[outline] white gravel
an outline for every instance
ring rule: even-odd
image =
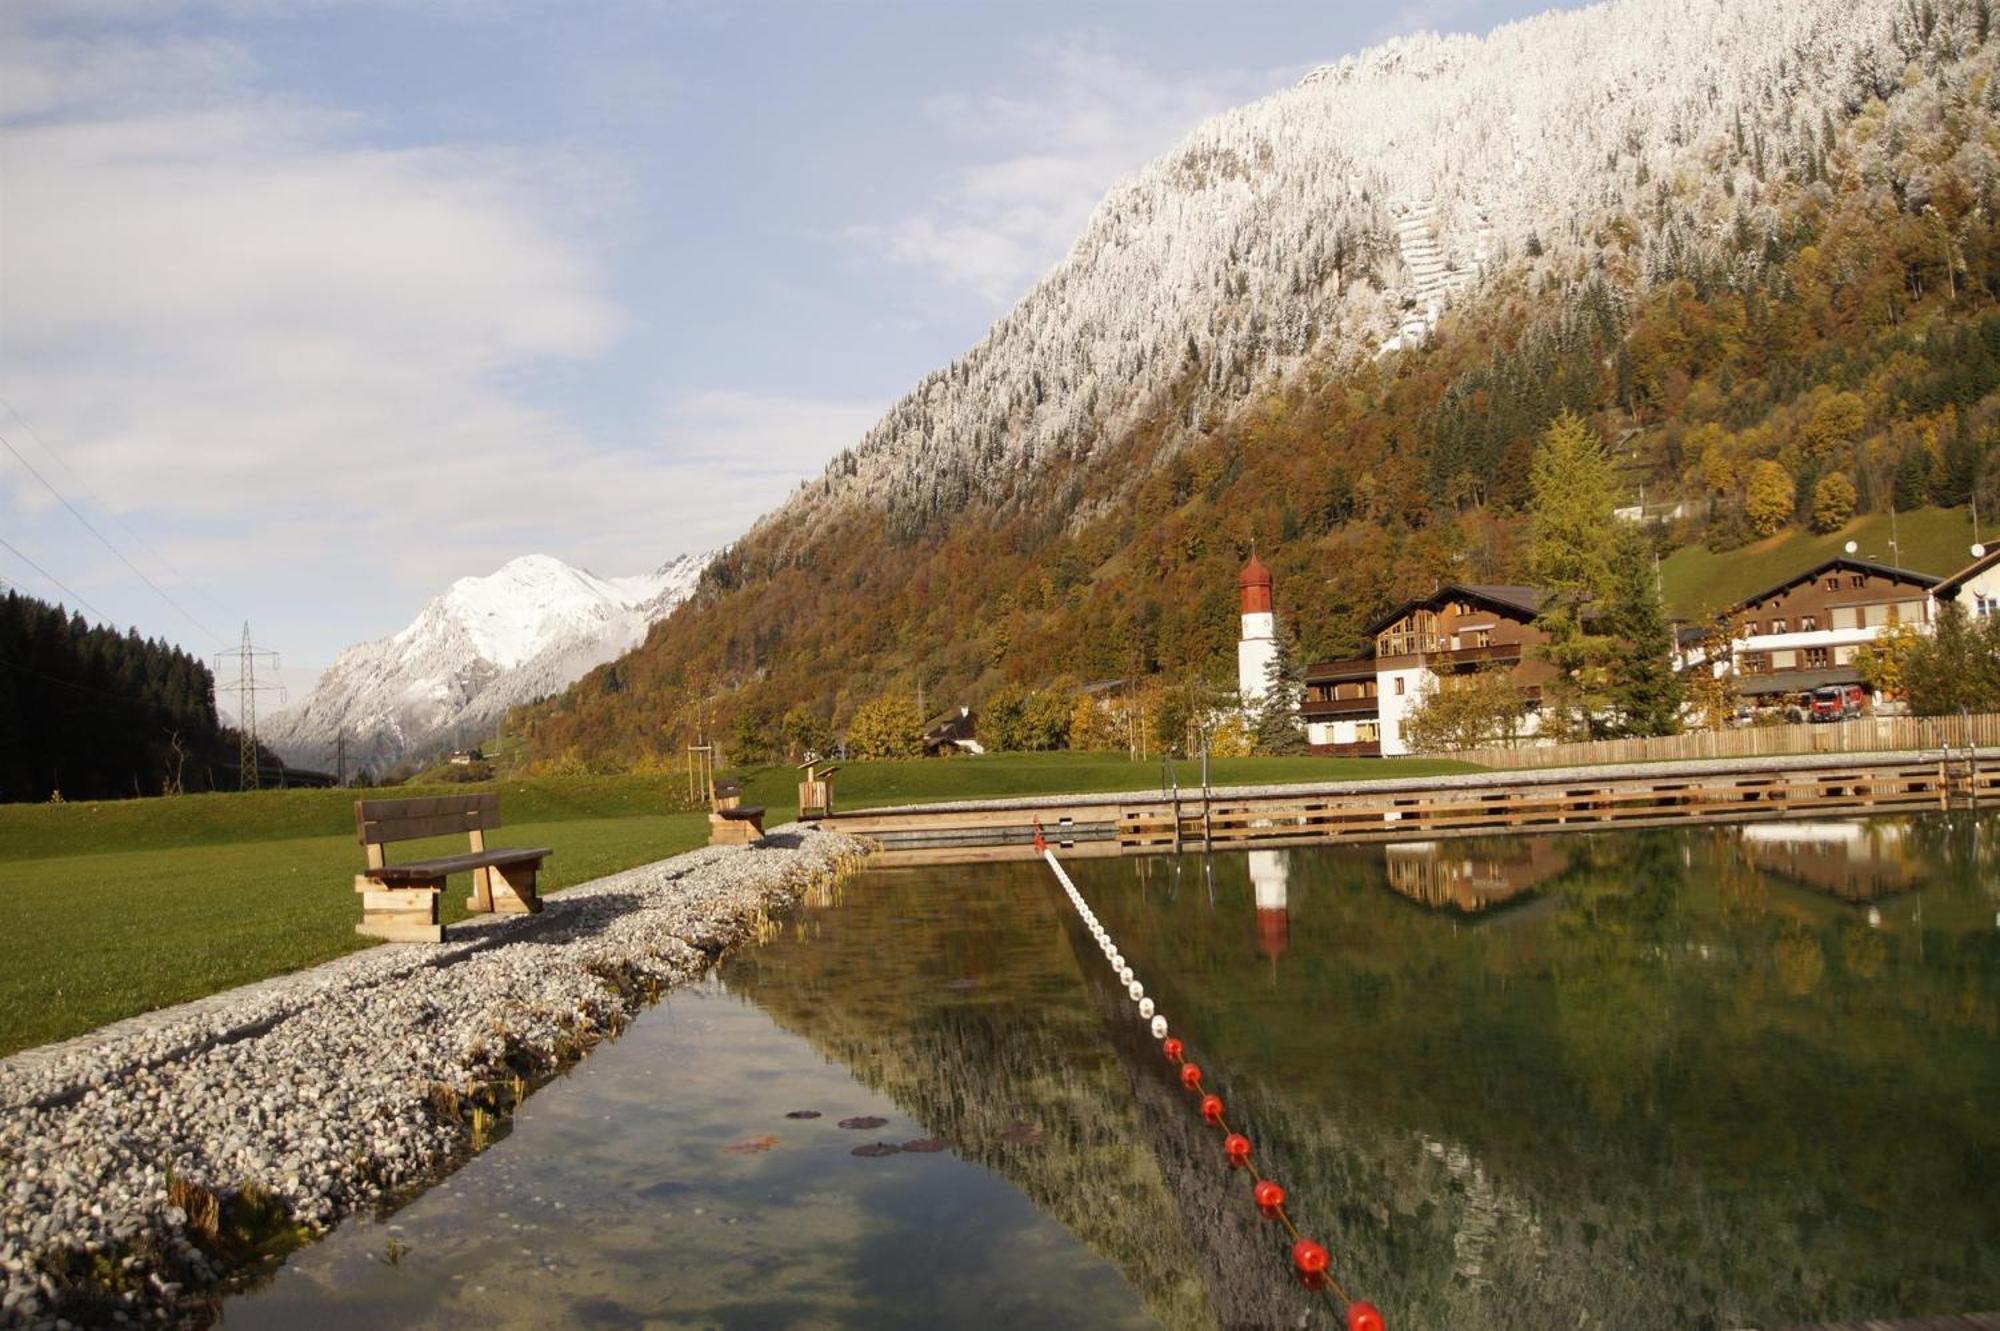
[[[860,843],[838,834],[788,826],[757,848],[708,848],[583,884],[548,899],[540,916],[479,919],[443,945],[387,945],[0,1061],[0,1325],[45,1327],[201,1320],[223,1272],[194,1241],[187,1214],[169,1199],[170,1180],[184,1180],[225,1199],[261,1189],[313,1233],[390,1192],[426,1181],[469,1147],[472,1096],[510,1108],[515,1076],[550,1071],[626,1022],[653,992],[699,976],[721,951],[754,935],[767,916],[858,861]]]

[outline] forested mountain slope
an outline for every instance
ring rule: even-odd
[[[1154,674],[1233,681],[1234,571],[1253,542],[1278,574],[1279,604],[1309,656],[1351,650],[1370,615],[1441,578],[1512,581],[1531,444],[1560,409],[1586,414],[1614,449],[1634,494],[1691,501],[1675,537],[1730,543],[1770,524],[1775,467],[1792,503],[1779,520],[1811,518],[1824,476],[1841,472],[1859,509],[1965,501],[1982,481],[2000,375],[2000,262],[1991,218],[2000,175],[1989,10],[1983,2],[1626,0],[1465,38],[1402,40],[1317,72],[1299,87],[1217,118],[1105,199],[1071,254],[965,357],[923,381],[863,441],[712,565],[696,598],[626,657],[513,720],[534,755],[618,763],[664,745],[698,698],[722,713],[805,704],[838,726],[869,696],[892,688],[970,702],[1001,682]]]

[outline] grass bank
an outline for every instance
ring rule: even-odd
[[[351,816],[355,791],[292,790],[125,801],[0,806],[0,935],[9,939],[9,963],[0,969],[0,1054],[82,1033],[108,1022],[313,964],[374,944],[352,933],[359,914],[351,879],[363,863]],[[542,885],[550,891],[705,844],[706,815],[685,810],[685,777],[648,775],[533,779],[380,791],[384,797],[497,790],[506,822],[491,844],[552,846]],[[1160,765],[1111,755],[1053,753],[845,765],[835,779],[837,807],[1026,794],[1158,789]],[[1463,764],[1429,760],[1349,761],[1304,758],[1219,760],[1211,775],[1221,785],[1418,775],[1466,769]],[[771,825],[791,819],[796,809],[796,772],[786,765],[744,771],[748,797],[766,806]],[[462,836],[394,847],[391,862],[465,848]],[[466,883],[460,878],[444,893],[446,919],[462,918]],[[1198,765],[1180,764],[1183,784],[1198,780]]]
[[[1889,514],[1866,514],[1831,534],[1819,535],[1797,528],[1734,550],[1718,553],[1697,545],[1678,550],[1661,563],[1662,593],[1671,614],[1686,618],[1704,617],[1843,552],[1848,540],[1857,543],[1857,556],[1943,577],[1971,562],[1972,520],[1969,509],[1922,509],[1898,514],[1892,528],[1897,547],[1891,551],[1892,525]]]

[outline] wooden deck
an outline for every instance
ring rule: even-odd
[[[1849,754],[1472,775],[1423,779],[1156,793],[1130,793],[912,806],[835,814],[822,823],[878,843],[883,864],[991,861],[1031,857],[1034,821],[1072,854],[1107,855],[1411,840],[1462,836],[1660,827],[1683,823],[1919,812],[1955,807],[2000,805],[2000,750],[1981,750],[1973,763],[1961,749],[1948,762],[1937,753]]]
[[[2000,1331],[2000,1313],[1974,1313],[1955,1315],[1944,1315],[1908,1320],[1874,1320],[1825,1324],[1801,1324],[1772,1330],[1775,1331]]]

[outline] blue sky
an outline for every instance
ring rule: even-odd
[[[848,443],[921,374],[964,350],[1063,253],[1102,192],[1213,112],[1280,88],[1314,65],[1418,28],[1480,31],[1547,5],[1471,0],[1405,4],[821,0],[817,3],[254,0],[19,0],[0,12],[0,434],[167,595],[156,593],[3,449],[0,467],[0,580],[64,601],[29,559],[105,616],[208,654],[250,619],[260,642],[283,651],[295,693],[344,645],[396,629],[450,580],[537,550],[616,576],[729,540]]]

